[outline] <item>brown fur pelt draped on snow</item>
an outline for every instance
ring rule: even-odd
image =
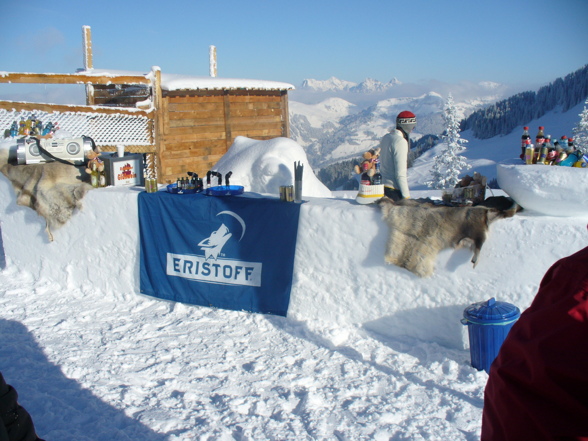
[[[82,180],[88,178],[83,168],[57,162],[25,165],[13,165],[9,163],[4,163],[0,170],[11,182],[16,194],[16,203],[23,206],[30,207],[46,220],[46,230],[49,240],[53,240],[52,231],[64,225],[71,217],[76,209],[81,209],[81,200],[92,187]]]
[[[396,202],[384,197],[379,203],[383,213],[383,217],[389,228],[389,234],[386,246],[385,261],[406,269],[420,277],[427,277],[433,274],[437,255],[442,249],[470,246],[474,254],[472,260],[475,268],[478,261],[481,248],[487,237],[490,223],[498,219],[512,216],[521,208],[512,202],[504,204],[502,200],[498,201],[498,208],[491,207],[492,201],[487,206],[459,207],[443,206],[423,201],[409,199]]]

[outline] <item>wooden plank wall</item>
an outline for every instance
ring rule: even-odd
[[[178,177],[185,176],[188,171],[197,172],[201,177],[207,173],[228,150],[237,136],[243,136],[254,139],[265,140],[283,136],[288,138],[289,134],[287,91],[245,91],[226,90],[222,91],[184,91],[164,92],[159,115],[162,119],[161,130],[158,146],[161,173],[159,183],[174,182]]]

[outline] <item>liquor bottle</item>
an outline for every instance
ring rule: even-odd
[[[547,158],[549,150],[546,144],[547,143],[544,143],[540,151],[540,155],[537,161],[537,164],[541,164],[546,165],[547,163]]]
[[[533,164],[534,156],[534,150],[535,152],[534,145],[532,144],[527,144],[526,150],[525,153],[525,162],[528,166],[529,165]]]
[[[363,164],[363,172],[360,179],[360,183],[363,185],[371,185],[371,179],[368,173],[369,168],[370,164],[366,162],[366,163]]]
[[[99,172],[99,187],[106,187],[106,178],[105,171],[103,170]]]
[[[522,154],[521,159],[527,163],[526,155],[529,153],[529,148],[533,149],[530,151],[531,155],[531,162],[530,162],[532,165],[532,155],[534,152],[534,146],[531,142],[531,138],[526,141],[525,149],[524,147],[523,156]]]
[[[555,164],[553,165],[560,166],[561,166],[562,161],[563,161],[567,158],[567,154],[565,150],[563,148],[559,153],[557,159],[556,157]]]
[[[550,166],[555,159],[555,150],[553,145],[551,142],[551,135],[546,135],[544,147],[546,150],[544,165],[545,164]]]
[[[544,126],[539,126],[537,136],[536,134],[535,150],[535,154],[534,163],[538,163],[540,158],[541,150],[545,141],[544,128]]]
[[[573,142],[573,138],[569,137],[571,138],[568,138],[568,142],[567,153],[570,154],[570,153],[575,151],[576,150]]]
[[[573,165],[573,167],[584,168],[588,167],[587,158],[588,158],[588,154],[584,154],[579,150],[576,151],[578,159]]]
[[[99,187],[99,172],[98,172],[96,163],[92,163],[91,168],[91,183],[92,187],[97,188]]]
[[[521,155],[522,160],[525,156],[525,152],[527,147],[528,141],[530,144],[529,126],[526,126],[522,128],[524,131],[522,137],[522,142],[521,146],[522,150]]]
[[[539,126],[537,135],[536,136],[536,144],[543,144],[545,139],[544,130],[544,126]]]
[[[563,135],[560,139],[560,146],[564,149],[562,150],[567,151],[567,144],[568,146],[567,136]]]
[[[382,185],[382,176],[380,170],[380,162],[378,159],[375,163],[376,169],[375,168],[375,173],[372,177],[372,184],[375,185]]]

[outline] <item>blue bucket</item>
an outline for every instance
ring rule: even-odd
[[[501,346],[513,325],[517,321],[521,314],[519,308],[509,303],[496,301],[494,297],[487,301],[476,303],[471,305],[464,310],[462,324],[467,325],[469,337],[470,347],[471,363],[473,367],[479,370],[484,370],[489,374],[490,366],[498,354]]]

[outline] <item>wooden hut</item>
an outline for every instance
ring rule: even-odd
[[[256,139],[265,140],[277,137],[289,137],[288,97],[287,92],[292,86],[282,83],[238,79],[170,77],[162,75],[160,108],[158,114],[158,157],[161,173],[164,180],[193,171],[202,174],[211,169],[214,165],[227,151],[237,136],[243,136]]]

